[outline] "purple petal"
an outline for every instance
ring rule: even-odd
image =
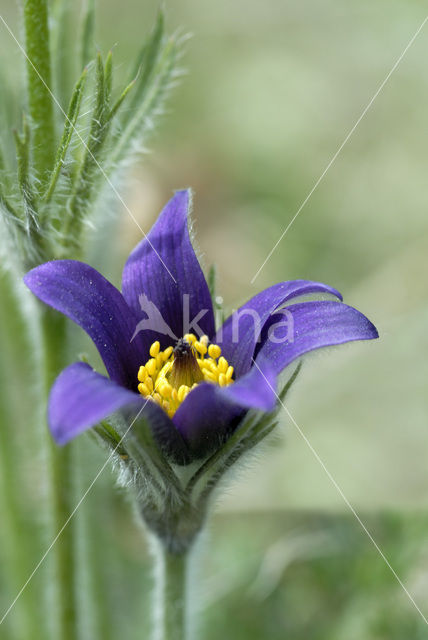
[[[137,394],[120,386],[96,372],[87,363],[74,363],[65,369],[57,378],[50,393],[48,408],[48,421],[51,432],[56,442],[62,445],[119,410],[126,410],[136,422],[132,429],[138,429],[138,420],[140,416],[147,420],[155,438],[163,449],[167,451],[178,461],[189,455],[180,435],[167,415],[159,406]]]
[[[207,334],[211,337],[214,332],[214,318],[210,293],[203,273],[190,240],[188,225],[188,213],[190,206],[190,190],[177,191],[165,207],[148,235],[131,253],[124,268],[122,287],[124,297],[139,319],[143,318],[141,327],[151,329],[160,333],[155,336],[151,335],[151,340],[159,339],[163,347],[188,332]],[[195,319],[197,326],[188,326]],[[189,314],[186,320],[186,306]]]
[[[74,363],[61,372],[51,390],[48,407],[48,421],[51,432],[56,442],[62,445],[96,424],[103,419],[125,406],[134,405],[137,413],[140,400],[137,394],[116,384],[107,378],[97,373],[87,363]]]
[[[219,331],[214,341],[222,346],[223,356],[234,366],[236,377],[240,376],[247,372],[251,366],[251,361],[263,327],[272,313],[286,302],[296,297],[316,293],[330,294],[342,299],[341,295],[337,290],[322,283],[303,280],[297,280],[279,283],[259,293],[242,306],[226,320],[223,326]]]
[[[357,340],[367,340],[377,338],[378,333],[374,325],[361,313],[355,309],[342,303],[331,301],[311,301],[290,306],[274,314],[264,328],[261,346],[257,353],[256,362],[260,358],[268,360],[276,373],[280,372],[294,360],[306,353],[319,348],[335,345]]]
[[[190,393],[174,415],[173,421],[195,458],[201,458],[221,445],[228,433],[232,432],[247,409],[253,408],[265,411],[270,411],[274,408],[276,400],[276,376],[272,367],[266,361],[260,360],[247,374],[228,387],[220,387],[214,384],[202,383]]]
[[[138,335],[131,345],[131,339],[137,323],[133,313],[118,290],[98,272],[87,264],[72,260],[59,260],[43,264],[27,273],[23,280],[31,291],[43,302],[69,317],[87,332],[96,346],[103,360],[110,377],[117,382],[131,389],[137,387],[137,374],[139,366],[145,362],[150,345],[144,344],[142,335]]]
[[[262,358],[257,362],[257,366],[253,366],[248,373],[243,376],[233,384],[227,387],[220,388],[221,395],[226,399],[248,408],[254,408],[266,411],[271,411],[274,407],[277,399],[276,392],[276,374],[274,369],[268,361]]]

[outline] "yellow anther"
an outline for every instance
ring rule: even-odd
[[[173,352],[173,348],[174,347],[170,346],[168,348],[163,351],[162,356],[163,361],[166,362],[169,358]]]
[[[221,373],[226,373],[227,370],[229,365],[228,364],[227,360],[222,356],[221,356],[218,361],[218,368]]]
[[[203,356],[207,353],[207,346],[201,342],[200,341],[196,341],[194,344],[194,346],[197,352]]]
[[[144,381],[147,376],[147,372],[145,366],[141,365],[143,366],[140,366],[138,374],[138,378],[139,382],[144,382]]]
[[[218,345],[212,344],[208,347],[208,353],[211,358],[216,359],[220,357],[221,353],[221,349]]]
[[[204,367],[208,370],[215,374],[217,373],[218,369],[217,363],[216,363],[211,360],[206,360],[204,364]]]
[[[204,370],[204,375],[206,380],[208,381],[217,382],[217,377],[215,374],[208,370]]]
[[[227,369],[226,374],[225,374],[227,379],[230,381],[232,378],[234,370],[234,368],[233,366],[229,366]]]
[[[166,378],[166,376],[170,369],[172,365],[173,364],[169,361],[165,363],[161,369],[158,375],[158,379],[161,378]]]
[[[140,383],[138,386],[138,389],[140,393],[144,396],[149,396],[150,394],[150,392],[148,388],[144,383]]]
[[[158,390],[161,395],[165,398],[170,398],[172,394],[172,388],[170,384],[166,382],[163,382],[163,383],[159,385]]]
[[[157,354],[155,358],[156,362],[156,368],[160,370],[162,367],[164,363],[161,352],[158,354]]]
[[[183,402],[183,401],[190,390],[188,386],[186,385],[181,385],[177,393],[178,400],[180,403]]]
[[[149,375],[152,376],[155,374],[156,370],[156,362],[155,358],[151,358],[146,364],[146,369]]]
[[[149,353],[154,359],[158,354],[160,350],[160,343],[159,341],[156,341],[151,345]]]
[[[218,380],[220,387],[222,387],[226,386],[228,382],[225,374],[224,373],[220,373]]]
[[[138,369],[138,390],[146,399],[156,403],[172,418],[180,405],[191,391],[201,382],[216,384],[223,387],[233,383],[233,377],[234,369],[221,354],[221,346],[214,344],[209,344],[208,336],[204,335],[198,339],[194,334],[186,334],[183,340],[178,341],[175,347],[169,346],[164,351],[160,351],[160,344],[157,340],[150,347],[150,358],[147,363]]]

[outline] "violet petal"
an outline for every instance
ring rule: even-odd
[[[224,357],[234,366],[236,376],[238,377],[246,373],[251,366],[252,358],[263,328],[272,313],[287,301],[300,296],[316,293],[331,294],[342,300],[341,294],[335,289],[322,283],[303,280],[296,280],[279,283],[262,291],[252,298],[227,319],[213,341],[221,345]]]
[[[137,321],[133,313],[118,290],[96,270],[84,263],[72,260],[58,260],[45,263],[33,269],[25,275],[24,282],[35,295],[46,304],[70,318],[86,331],[96,345],[111,379],[131,389],[136,389],[138,383],[137,376],[139,366],[146,361],[150,345],[144,343],[144,335],[139,335],[131,342]]]
[[[279,311],[273,314],[263,331],[261,347],[256,351],[256,361],[267,359],[277,374],[293,361],[304,354],[316,349],[357,340],[366,340],[378,338],[377,329],[364,315],[354,308],[339,302],[331,301],[311,301],[288,306],[284,311]]]
[[[140,395],[122,387],[96,372],[86,363],[79,362],[71,365],[61,372],[51,390],[48,406],[48,422],[52,435],[58,444],[63,445],[117,411],[125,411],[132,429],[137,429],[141,418],[147,420],[154,437],[160,447],[177,462],[181,463],[190,456],[183,440],[169,417],[157,404],[144,398]]]
[[[252,408],[264,411],[270,411],[274,408],[276,400],[276,377],[273,369],[268,362],[261,359],[257,366],[253,367],[247,374],[228,387],[222,387],[209,383],[202,383],[192,390],[174,415],[173,421],[195,458],[201,458],[221,445],[248,409]]]
[[[158,339],[163,349],[188,331],[188,323],[196,319],[201,333],[212,336],[214,332],[214,318],[211,297],[205,278],[191,243],[188,226],[188,214],[190,206],[190,190],[183,190],[175,193],[174,197],[168,202],[146,238],[132,251],[125,265],[123,273],[122,291],[126,300],[142,322],[141,327],[146,329],[151,341]],[[189,327],[192,332],[197,333],[196,327]],[[186,320],[186,305],[189,313]]]

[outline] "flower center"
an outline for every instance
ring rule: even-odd
[[[221,354],[221,348],[215,344],[209,344],[208,336],[202,336],[199,341],[194,334],[187,334],[178,341],[175,347],[170,346],[161,352],[158,340],[150,346],[150,358],[145,365],[141,366],[138,373],[138,391],[145,397],[156,402],[172,417],[189,392],[201,382],[209,382],[223,387],[233,383],[233,368]]]

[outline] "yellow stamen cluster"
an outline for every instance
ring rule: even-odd
[[[218,345],[210,343],[207,336],[203,336],[198,340],[194,334],[185,334],[183,341],[189,351],[190,359],[189,366],[185,366],[185,372],[182,371],[183,367],[178,366],[180,355],[177,350],[170,346],[162,352],[160,348],[160,344],[157,340],[150,347],[150,358],[145,365],[141,366],[138,373],[138,391],[145,397],[157,403],[172,417],[189,392],[197,386],[199,382],[206,381],[223,387],[233,383],[233,368],[221,354],[221,349]],[[180,379],[184,373],[187,384],[181,384]]]

